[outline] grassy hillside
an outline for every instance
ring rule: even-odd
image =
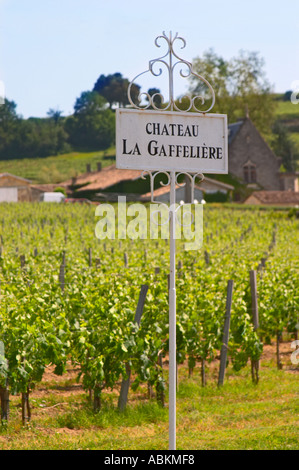
[[[279,100],[277,104],[276,114],[278,118],[286,123],[286,124],[293,119],[299,121],[299,103],[298,105],[294,104],[290,101],[285,101]]]
[[[104,151],[100,151],[84,153],[80,152],[73,152],[56,156],[50,156],[46,158],[30,159],[18,159],[6,161],[0,161],[0,172],[7,172],[30,179],[34,183],[59,183],[71,177],[86,172],[86,164],[91,164],[91,169],[96,170],[97,166],[97,162],[102,162],[102,167],[111,164],[115,155],[115,149],[114,147]],[[291,138],[295,144],[296,154],[299,155],[299,104],[296,105],[289,101],[283,101],[283,95],[274,95],[273,99],[275,99],[277,104],[276,111],[277,118],[288,130]],[[297,166],[299,170],[299,160],[297,160]],[[109,156],[113,159],[108,160]]]
[[[91,170],[94,171],[97,169],[97,163],[101,162],[103,167],[112,163],[115,155],[115,149],[112,148],[105,151],[90,152],[88,153],[73,152],[56,156],[50,156],[46,158],[26,159],[20,159],[0,161],[0,172],[6,172],[29,179],[34,183],[58,183],[66,180],[71,177],[85,172],[87,163],[91,165]]]

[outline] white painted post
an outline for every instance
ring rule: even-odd
[[[170,265],[169,288],[169,450],[176,450],[176,293],[175,280],[176,260],[175,225],[175,172],[171,170],[170,175],[170,255]]]
[[[176,450],[176,278],[176,252],[175,229],[176,219],[175,214],[176,192],[176,172],[172,170],[170,174],[170,257],[169,295],[169,450]],[[173,77],[172,54],[169,54],[169,94],[171,106],[171,110],[173,110]]]

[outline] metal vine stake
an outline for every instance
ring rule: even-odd
[[[167,51],[163,56],[149,61],[149,69],[137,75],[130,83],[128,89],[128,98],[131,105],[137,109],[148,109],[149,107],[159,111],[164,110],[184,112],[193,111],[200,113],[208,113],[213,107],[215,103],[215,94],[213,89],[209,82],[203,77],[195,72],[194,72],[192,64],[186,60],[181,58],[175,51],[174,46],[176,42],[181,42],[181,49],[185,48],[186,44],[185,38],[180,37],[177,32],[173,38],[171,31],[168,38],[164,31],[163,34],[159,36],[155,39],[155,45],[160,48],[160,44],[161,40],[165,41],[167,45]],[[169,84],[169,99],[167,104],[162,109],[155,104],[155,98],[160,97],[163,105],[165,102],[164,96],[160,93],[156,93],[151,96],[146,92],[140,93],[138,97],[140,103],[144,95],[149,103],[143,106],[136,105],[133,100],[131,94],[132,85],[143,75],[149,73],[157,77],[161,75],[163,71],[161,66],[165,66],[168,72]],[[196,102],[200,101],[203,106],[205,103],[205,97],[202,95],[197,95],[193,97],[186,95],[179,99],[179,103],[182,103],[183,99],[187,99],[189,102],[189,106],[183,110],[178,107],[174,98],[174,87],[173,82],[175,68],[179,66],[181,66],[179,73],[182,78],[188,78],[192,75],[196,77],[206,85],[211,92],[212,102],[209,108],[205,110],[201,109],[196,106]],[[181,67],[186,67],[185,70]]]

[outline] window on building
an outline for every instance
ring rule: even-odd
[[[250,162],[247,162],[243,167],[243,171],[244,179],[246,183],[256,183],[256,166]]]

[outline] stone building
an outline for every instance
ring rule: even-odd
[[[280,172],[281,161],[270,148],[256,128],[248,116],[246,118],[228,126],[228,167],[229,173],[248,185],[248,187],[255,189],[259,189],[281,191],[298,191],[298,174],[294,173],[286,173]]]
[[[30,181],[24,178],[7,173],[0,173],[0,202],[10,202],[31,201],[32,199]]]

